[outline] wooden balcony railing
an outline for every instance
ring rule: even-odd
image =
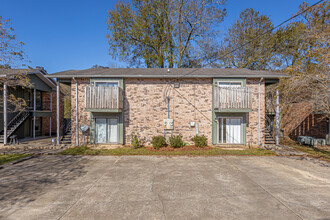
[[[122,89],[118,87],[100,87],[89,86],[85,87],[85,108],[88,109],[122,109],[123,102],[122,101],[123,96],[122,95]]]
[[[252,107],[252,88],[248,87],[216,87],[214,91],[214,108],[219,110],[224,109],[251,109]]]

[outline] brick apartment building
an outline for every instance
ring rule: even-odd
[[[181,134],[185,142],[191,143],[191,137],[197,134],[206,136],[210,145],[226,145],[257,146],[267,143],[267,138],[265,100],[265,90],[268,85],[277,83],[282,74],[268,71],[254,71],[246,69],[213,69],[209,68],[199,69],[149,69],[141,68],[137,69],[131,68],[93,68],[84,70],[69,70],[48,75],[47,77],[56,78],[58,82],[71,86],[71,138],[72,144],[79,145],[83,142],[84,137],[82,131],[76,132],[83,126],[88,125],[89,142],[96,144],[130,144],[130,135],[135,131],[150,144],[151,138],[156,135],[163,135],[168,136]]]

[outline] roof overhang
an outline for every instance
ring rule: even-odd
[[[45,75],[39,72],[35,73],[35,75],[36,75],[44,82],[53,89],[56,89],[56,85],[55,84],[51,79],[46,76],[48,75]]]
[[[75,77],[76,78],[175,78],[173,79],[180,78],[260,78],[262,77],[266,79],[277,79],[283,77],[287,77],[289,76],[277,75],[265,75],[267,76],[261,75],[181,75],[183,76],[177,75],[110,75],[112,74],[106,75],[75,75],[53,75],[51,74],[46,76],[47,78],[51,78],[66,79]]]
[[[37,76],[39,78],[47,85],[53,89],[56,89],[56,85],[52,79],[51,78],[53,77],[46,77],[49,76],[44,74],[38,70],[35,70],[29,71],[27,69],[26,74],[30,75],[33,74]],[[2,74],[1,73],[0,78],[5,78],[8,76],[4,74]]]

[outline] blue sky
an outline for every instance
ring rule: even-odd
[[[30,61],[30,66],[43,66],[50,73],[72,69],[84,69],[89,68],[95,64],[106,66],[116,65],[118,67],[126,67],[126,63],[121,63],[112,59],[108,52],[108,48],[106,36],[107,32],[107,11],[114,8],[117,0],[12,0],[0,0],[0,15],[6,19],[10,18],[18,39],[26,44],[24,50]],[[297,11],[299,5],[303,1],[295,0],[228,0],[226,6],[228,14],[223,23],[219,24],[223,32],[237,19],[241,11],[247,8],[253,8],[261,13],[269,16],[275,26],[276,25],[288,18]],[[312,5],[318,0],[305,0]]]

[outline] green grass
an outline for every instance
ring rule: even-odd
[[[31,155],[27,154],[8,154],[6,155],[0,155],[0,165],[2,165],[9,162],[20,159]]]
[[[301,145],[293,141],[288,138],[284,138],[281,140],[281,144],[291,147],[296,150],[307,153],[308,155],[308,156],[326,161],[330,162],[330,151],[325,150],[314,147],[307,146],[305,145]]]
[[[94,149],[84,146],[86,147],[80,147],[70,148],[63,151],[58,154],[65,155],[112,155],[116,156],[127,155],[154,155],[177,156],[206,156],[229,155],[236,155],[257,156],[268,156],[277,155],[273,152],[268,150],[259,149],[229,150],[225,150],[217,148],[186,151],[153,151],[146,148],[140,148],[136,149],[130,148],[105,149]]]

